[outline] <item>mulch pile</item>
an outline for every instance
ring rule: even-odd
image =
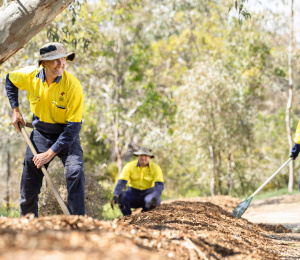
[[[129,259],[141,259],[146,260],[161,259],[280,259],[294,252],[289,245],[281,239],[281,234],[292,232],[282,226],[259,225],[253,224],[244,219],[238,219],[230,215],[233,208],[238,204],[239,200],[226,196],[219,196],[208,198],[199,198],[164,202],[160,207],[148,212],[138,213],[110,221],[101,221],[85,216],[57,216],[34,218],[31,214],[21,218],[0,217],[0,259],[53,259],[57,260],[64,259],[110,259],[114,260]]]

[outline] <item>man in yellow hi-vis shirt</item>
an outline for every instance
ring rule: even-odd
[[[81,127],[83,104],[83,91],[81,85],[75,76],[65,70],[66,60],[74,60],[75,56],[75,52],[67,53],[63,44],[55,42],[47,44],[40,48],[40,59],[37,66],[29,66],[9,73],[6,78],[6,88],[8,99],[13,110],[12,123],[16,130],[20,132],[18,125],[20,121],[25,127],[25,122],[19,109],[18,94],[18,90],[26,90],[28,99],[30,103],[30,108],[33,115],[32,124],[34,128],[30,138],[38,153],[35,157],[28,146],[23,163],[23,170],[21,182],[20,216],[24,215],[28,213],[34,213],[37,218],[38,214],[38,196],[42,184],[43,174],[40,168],[43,164],[47,168],[52,159],[57,155],[61,160],[65,167],[65,171],[68,194],[68,207],[71,214],[76,215],[85,215],[85,196],[83,162],[83,154],[80,142],[79,135]]]
[[[138,151],[133,154],[138,157],[138,160],[133,161],[125,165],[122,171],[117,184],[114,191],[114,195],[111,204],[113,209],[113,204],[118,203],[120,209],[123,215],[131,215],[131,208],[143,208],[143,212],[154,208],[159,205],[161,201],[160,197],[164,188],[164,181],[161,169],[158,165],[149,160],[154,157],[149,148],[145,147],[141,147]],[[122,191],[127,183],[128,188],[126,191]]]

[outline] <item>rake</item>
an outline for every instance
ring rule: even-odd
[[[60,195],[54,185],[44,165],[43,166],[42,164],[41,169],[44,175],[45,176],[50,188],[53,193],[63,212],[67,217],[68,215],[69,217],[70,213],[68,209],[62,199]],[[33,154],[33,155],[37,155],[37,152],[31,141],[29,136],[21,122],[18,122],[18,125],[27,143]]]
[[[294,158],[289,158],[278,170],[261,185],[253,194],[244,201],[238,204],[231,214],[232,215],[236,217],[240,218],[248,208],[254,196],[270,181]]]

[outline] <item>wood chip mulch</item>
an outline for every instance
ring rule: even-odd
[[[64,216],[60,215],[36,218],[31,215],[19,218],[0,217],[0,259],[53,259],[57,260],[64,259],[117,259],[148,259],[244,259],[285,259],[300,256],[299,245],[300,237],[280,225],[274,226],[253,224],[244,219],[236,219],[230,213],[239,201],[228,196],[210,197],[186,200],[167,201],[152,211],[140,213],[110,221],[102,221],[85,216]]]

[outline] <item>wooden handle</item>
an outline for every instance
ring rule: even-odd
[[[50,188],[54,194],[64,214],[68,216],[70,213],[68,209],[62,199],[60,195],[54,185],[44,165],[42,165],[41,168],[42,171],[50,187]],[[34,156],[37,155],[36,149],[34,147],[30,139],[28,134],[25,129],[25,128],[21,122],[18,122],[18,125],[24,137]]]

